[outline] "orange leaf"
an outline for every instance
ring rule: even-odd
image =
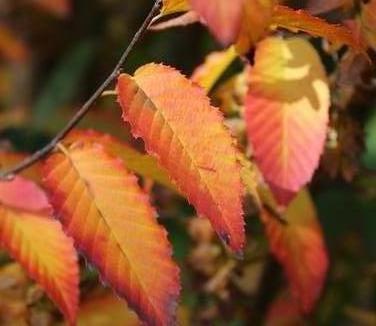
[[[45,213],[49,208],[45,195],[35,184],[20,177],[16,177],[12,182],[0,182],[0,243],[25,269],[33,280],[37,281],[61,310],[69,321],[74,324],[76,318],[78,303],[78,277],[79,272],[76,253],[74,249],[72,240],[64,234],[60,224]]]
[[[373,48],[376,49],[376,0],[372,0],[365,4],[362,4],[362,9],[361,14],[359,18],[361,29],[361,31],[368,44]]]
[[[24,160],[28,155],[29,154],[21,153],[4,151],[0,151],[0,170],[5,170],[10,168]],[[39,184],[41,181],[41,174],[40,167],[41,165],[38,161],[37,163],[26,169],[21,172],[20,175],[35,182]]]
[[[265,225],[266,233],[270,243],[271,250],[283,267],[289,280],[291,289],[293,295],[298,301],[303,312],[309,313],[320,295],[325,278],[328,265],[328,259],[321,229],[316,216],[315,208],[308,191],[303,190],[288,207],[284,215],[287,225],[283,225],[266,210],[262,211],[262,220]]]
[[[224,45],[228,45],[234,42],[239,34],[242,23],[242,19],[244,0],[234,0],[230,1],[226,0],[189,0],[192,7],[201,17],[218,40]]]
[[[119,101],[123,110],[123,118],[130,123],[133,135],[142,137],[144,141],[148,152],[156,156],[161,166],[165,168],[182,192],[195,207],[199,213],[208,217],[219,235],[234,251],[240,254],[245,243],[244,228],[244,223],[242,215],[242,202],[243,188],[240,176],[240,167],[237,161],[237,151],[233,144],[233,140],[223,124],[223,119],[218,110],[210,105],[209,100],[202,89],[194,85],[177,71],[167,66],[150,64],[138,69],[134,77],[124,74],[119,77],[118,86]]]
[[[322,37],[333,43],[342,45],[343,44],[351,47],[358,51],[365,51],[365,46],[356,35],[354,35],[350,29],[342,25],[338,25],[331,24],[322,19],[311,15],[307,12],[303,10],[296,10],[283,6],[275,6],[272,22],[275,26],[287,29],[293,32],[301,31],[316,37]]]
[[[253,46],[267,33],[272,19],[273,9],[276,3],[276,0],[253,0],[251,1],[245,1],[243,8],[242,20],[241,29],[237,39],[236,46],[238,53],[242,54],[247,53],[252,46]]]
[[[188,3],[189,0],[163,0],[163,6],[161,10],[161,14],[164,16],[180,12],[188,11],[190,8],[190,7]]]
[[[47,161],[44,168],[45,184],[50,193],[51,202],[67,233],[73,237],[76,244],[92,264],[97,267],[103,280],[109,283],[120,297],[126,298],[128,303],[146,323],[154,325],[169,325],[173,323],[177,297],[179,293],[179,274],[178,269],[171,259],[171,249],[167,240],[166,231],[156,223],[155,213],[148,201],[148,197],[141,191],[134,176],[128,173],[119,159],[114,158],[107,153],[102,145],[76,143],[51,156]]]
[[[0,56],[4,56],[7,59],[16,61],[20,62],[26,60],[28,56],[28,50],[25,44],[20,40],[16,36],[6,25],[0,24]]]
[[[141,324],[135,313],[126,307],[124,307],[124,302],[115,297],[113,293],[107,292],[100,294],[90,294],[85,301],[81,305],[78,318],[78,326],[97,326],[110,325],[114,326],[116,325],[137,326]]]
[[[98,143],[103,145],[110,154],[119,158],[123,161],[127,169],[141,176],[152,180],[178,193],[178,191],[171,181],[166,171],[159,167],[157,160],[153,157],[146,154],[143,154],[112,136],[107,134],[92,130],[73,130],[64,140],[64,144],[69,144],[81,142],[87,144],[91,144]]]
[[[320,62],[320,58],[310,43],[300,38],[282,39],[273,37],[267,39],[260,43],[256,50],[255,63],[250,72],[250,86],[246,101],[246,118],[248,137],[254,151],[255,158],[267,182],[280,191],[274,192],[281,203],[286,204],[285,196],[280,192],[297,193],[304,185],[310,181],[317,166],[323,149],[327,131],[328,113],[330,102],[329,86],[324,68]]]

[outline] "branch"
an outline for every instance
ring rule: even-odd
[[[86,102],[82,106],[67,124],[48,144],[25,159],[18,164],[6,171],[0,172],[0,180],[10,180],[14,178],[16,174],[24,170],[37,162],[50,153],[65,136],[80,122],[89,111],[95,102],[112,82],[116,79],[120,72],[123,65],[136,44],[144,34],[148,28],[152,20],[156,15],[159,12],[162,0],[156,0],[151,10],[141,26],[135,34],[129,45],[125,50],[111,73]]]

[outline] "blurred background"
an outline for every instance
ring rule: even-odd
[[[350,66],[344,67],[340,57],[345,53],[333,54],[321,40],[312,41],[320,52],[328,72],[333,75],[333,104],[331,120],[336,146],[328,146],[311,187],[317,210],[324,232],[330,258],[330,268],[324,292],[313,315],[302,317],[285,299],[286,281],[280,267],[268,253],[268,245],[252,205],[247,206],[248,244],[245,260],[236,262],[226,254],[207,223],[194,217],[194,211],[185,201],[162,187],[154,189],[153,198],[159,210],[160,220],[167,228],[174,248],[175,257],[182,270],[182,295],[179,318],[181,324],[192,325],[362,325],[376,325],[376,71],[359,59],[352,61]],[[149,0],[0,0],[0,150],[31,152],[41,147],[59,130],[109,73],[154,2]],[[148,33],[136,47],[124,66],[124,71],[131,73],[138,67],[149,62],[161,62],[175,67],[188,75],[202,62],[207,54],[219,48],[204,28],[197,24],[188,27]],[[0,252],[0,324],[9,325],[51,325],[61,322],[61,316],[37,286],[28,281],[20,268],[4,253]],[[135,325],[135,317],[107,291],[102,289],[96,273],[82,261],[81,289],[82,297],[81,325]],[[120,119],[119,110],[113,97],[102,97],[80,126],[103,131],[127,140],[129,135]],[[356,17],[359,12],[359,1],[336,1],[347,4],[324,10],[316,9],[317,13],[334,22]],[[291,5],[304,8],[307,1],[291,1]],[[235,64],[223,79],[240,70]],[[370,60],[375,60],[375,54],[370,50]],[[338,78],[338,68],[341,64],[341,74]],[[130,139],[136,147],[141,145]]]

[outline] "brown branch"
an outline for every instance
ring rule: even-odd
[[[62,130],[44,147],[34,153],[13,167],[6,171],[0,172],[0,180],[12,180],[16,174],[24,170],[43,158],[52,151],[63,138],[80,122],[89,111],[95,102],[112,82],[116,79],[120,72],[123,65],[136,44],[144,34],[148,28],[152,20],[156,15],[160,9],[162,0],[156,0],[151,10],[141,26],[135,34],[129,45],[125,50],[111,73],[101,85],[97,89],[93,94],[82,106]]]

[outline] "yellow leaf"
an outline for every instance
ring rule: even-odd
[[[229,66],[235,59],[238,56],[233,46],[227,49],[227,50],[215,52],[212,53],[207,56],[203,64],[196,68],[191,78],[191,80],[195,82],[202,87],[208,92],[212,89],[215,84]]]
[[[180,12],[188,11],[190,9],[190,5],[189,5],[187,0],[163,0],[163,6],[161,12],[162,15],[164,16]]]

